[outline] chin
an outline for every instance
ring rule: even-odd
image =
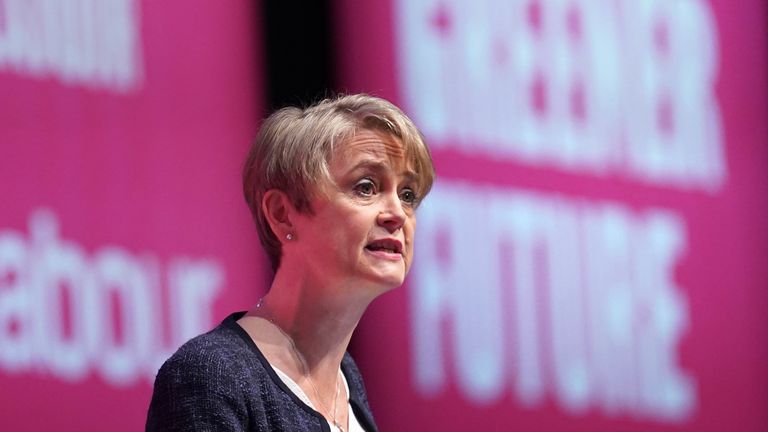
[[[378,294],[394,289],[400,286],[404,283],[407,272],[407,267],[406,262],[402,261],[396,264],[391,262],[382,264],[382,263],[369,264],[359,269],[360,273],[358,273],[359,277],[364,280],[365,284],[372,287]]]
[[[403,284],[405,279],[405,275],[380,275],[374,275],[367,280],[371,283],[371,285],[375,286],[380,293],[386,292],[394,289],[399,287]]]

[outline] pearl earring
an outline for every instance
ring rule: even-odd
[[[286,234],[286,239],[289,241],[293,240],[293,235],[291,233],[287,233],[289,234]]]

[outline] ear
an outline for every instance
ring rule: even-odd
[[[290,199],[285,192],[277,189],[270,189],[264,193],[261,204],[264,215],[269,224],[272,231],[282,244],[287,234],[293,234],[294,227],[291,220],[291,216],[295,211]]]

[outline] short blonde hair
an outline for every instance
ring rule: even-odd
[[[403,143],[406,161],[410,163],[417,176],[416,193],[420,201],[428,194],[434,180],[435,172],[431,157],[422,135],[410,119],[398,108],[387,100],[364,94],[355,94],[326,99],[307,108],[287,107],[276,111],[264,121],[246,159],[243,172],[243,191],[256,225],[261,243],[270,259],[274,272],[279,267],[281,255],[281,242],[272,231],[262,209],[261,202],[266,191],[273,189],[284,191],[298,211],[311,213],[310,199],[316,191],[316,185],[331,181],[329,164],[337,144],[343,142],[361,130],[371,130],[384,132],[398,138]]]

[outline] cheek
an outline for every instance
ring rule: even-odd
[[[411,216],[404,226],[404,232],[406,244],[410,252],[412,253],[414,245],[415,236],[416,222],[415,216]]]
[[[413,237],[415,234],[416,227],[417,221],[415,214],[409,216],[407,221],[406,224],[411,237]]]

